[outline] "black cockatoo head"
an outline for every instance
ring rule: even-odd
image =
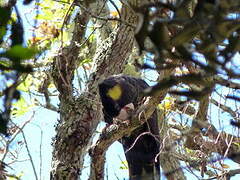
[[[115,75],[106,79],[99,84],[99,92],[103,107],[104,117],[105,115],[105,121],[108,123],[112,123],[112,118],[117,117],[119,114],[122,108],[123,108],[128,104],[133,103],[134,107],[136,107],[141,98],[143,90],[148,87],[148,86],[145,81],[144,81],[140,79],[128,76],[122,75]]]

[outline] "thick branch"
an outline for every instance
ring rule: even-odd
[[[85,28],[89,20],[90,16],[85,12],[80,12],[80,13],[76,15],[75,22],[75,26],[71,43],[70,45],[61,49],[58,55],[54,58],[53,63],[53,67],[52,74],[55,85],[60,94],[60,101],[62,97],[63,98],[67,98],[73,94],[72,82],[74,74],[75,69],[76,70],[78,62],[78,58],[80,47],[76,45],[81,43],[81,42],[84,37],[85,32]]]
[[[165,116],[165,112],[159,110],[158,113],[160,132],[161,146],[159,154],[160,158],[160,162],[163,172],[167,178],[168,180],[176,179],[177,176],[177,178],[182,180],[186,179],[186,178],[182,169],[181,166],[179,159],[172,155],[176,153],[176,148],[174,144],[174,139],[171,134],[172,133],[169,133],[170,128],[167,121],[168,120]]]
[[[201,123],[205,123],[208,121],[207,116],[209,104],[209,100],[211,93],[206,93],[208,94],[203,95],[199,101],[199,105],[197,114],[195,119],[193,119],[191,130],[191,132],[187,137],[185,144],[185,146],[191,149],[192,149],[196,150],[200,148],[194,141],[194,137],[199,134],[201,127]],[[205,80],[208,81],[209,87],[210,85],[213,87],[211,84],[212,84],[212,78],[210,77]],[[213,89],[212,87],[211,89]],[[200,122],[200,126],[199,124]]]
[[[78,162],[77,158],[79,154],[76,156],[76,150],[80,153],[79,149],[82,149],[78,146],[80,139],[77,140],[78,134],[75,133],[81,133],[81,128],[80,124],[74,124],[76,118],[80,118],[81,112],[75,110],[78,108],[73,107],[81,104],[77,103],[74,103],[73,96],[73,89],[72,82],[75,69],[76,71],[78,58],[80,48],[75,44],[80,44],[80,43],[84,37],[85,28],[89,20],[89,15],[85,12],[80,11],[76,16],[75,20],[75,25],[72,40],[70,45],[63,48],[59,55],[55,57],[53,64],[52,76],[55,84],[59,92],[60,106],[59,110],[60,112],[60,121],[56,128],[57,134],[53,143],[54,145],[52,164],[51,179],[59,180],[64,179],[77,179],[80,174],[83,161]],[[77,132],[75,128],[78,128]]]

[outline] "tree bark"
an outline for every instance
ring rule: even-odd
[[[55,85],[59,92],[59,97],[60,103],[59,107],[60,115],[60,119],[56,127],[56,131],[57,133],[55,138],[53,141],[53,146],[52,169],[50,174],[50,178],[58,180],[63,179],[77,179],[80,172],[83,162],[78,161],[77,150],[77,144],[81,143],[81,139],[78,139],[78,132],[82,130],[81,126],[75,121],[81,114],[77,108],[78,104],[75,100],[73,96],[73,87],[72,82],[74,74],[78,64],[78,58],[80,47],[76,46],[77,43],[80,44],[84,36],[85,32],[84,28],[87,24],[90,18],[89,14],[83,11],[76,15],[75,22],[75,27],[71,43],[69,46],[63,48],[59,55],[54,58],[52,73],[53,80]]]

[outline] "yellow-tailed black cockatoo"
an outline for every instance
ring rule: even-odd
[[[154,175],[159,175],[159,161],[156,157],[159,152],[159,130],[157,120],[157,114],[158,113],[154,112],[150,119],[138,128],[133,131],[130,135],[121,139],[122,144],[124,149],[126,158],[128,163],[129,169],[130,180],[143,180],[145,176],[149,176],[147,179],[155,180]],[[133,109],[139,106],[143,101],[144,95],[143,90],[149,87],[147,83],[144,80],[124,75],[114,75],[102,81],[99,85],[99,91],[100,97],[103,107],[103,112],[105,121],[109,124],[113,124],[113,118],[117,118],[123,120],[127,120],[123,118],[127,118],[125,110],[129,109]],[[144,133],[146,132],[151,132],[149,133]],[[139,139],[136,141],[137,137]],[[135,145],[132,147],[133,143]],[[132,148],[129,150],[130,146]],[[143,133],[146,135],[142,135]]]

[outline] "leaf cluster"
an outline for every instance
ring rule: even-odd
[[[11,108],[13,100],[20,100],[20,92],[16,89],[20,82],[20,77],[23,73],[27,74],[33,72],[32,67],[26,65],[28,59],[33,58],[37,54],[37,50],[33,48],[29,48],[24,46],[24,29],[22,21],[16,5],[16,1],[9,1],[8,4],[2,5],[0,7],[0,48],[1,46],[0,53],[0,72],[2,77],[1,82],[2,85],[0,91],[0,95],[3,101],[3,108],[0,115],[0,133],[7,135],[7,125],[10,118]],[[29,4],[33,0],[26,0],[22,3],[25,5]]]
[[[208,93],[212,92],[214,86],[219,83],[211,78],[216,77],[222,77],[225,84],[227,86],[240,77],[239,62],[236,62],[236,57],[239,53],[240,47],[239,39],[240,35],[240,18],[239,2],[231,0],[230,1],[224,0],[220,1],[212,0],[192,1],[194,0],[185,0],[181,1],[169,1],[166,3],[157,2],[144,5],[140,7],[131,7],[139,13],[139,22],[135,36],[141,53],[145,51],[155,56],[153,59],[156,65],[156,70],[160,71],[164,69],[170,69],[174,67],[185,68],[188,70],[188,74],[179,75],[164,79],[151,89],[148,93],[152,95],[156,91],[166,88],[170,88],[180,83],[186,84],[192,87],[183,91],[172,91],[172,94],[182,95],[192,99],[199,99],[204,91]],[[146,44],[146,40],[150,40],[152,46],[150,49]],[[201,87],[196,89],[192,85]]]

